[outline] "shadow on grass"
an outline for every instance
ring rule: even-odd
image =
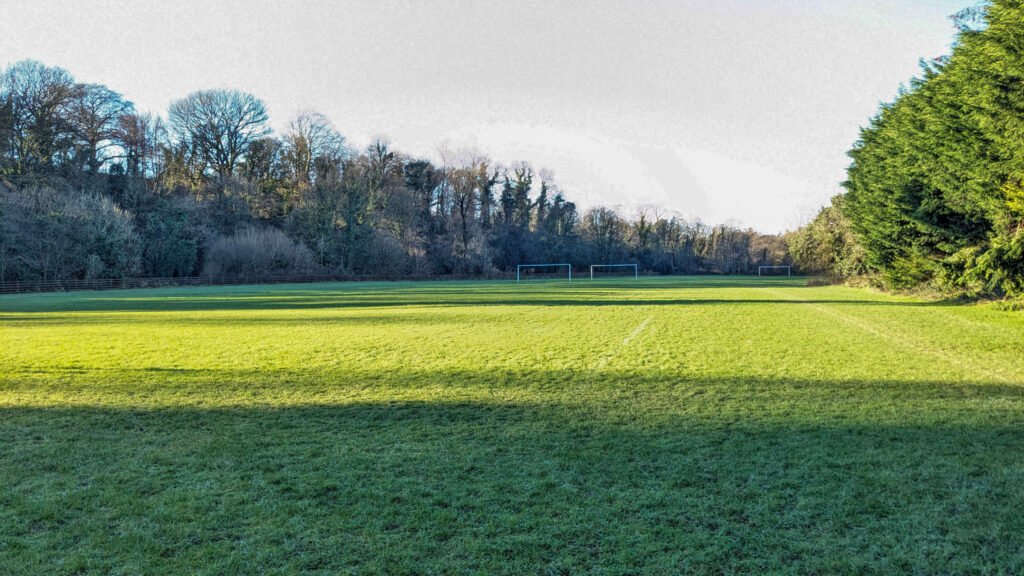
[[[515,306],[536,307],[652,307],[671,306],[676,307],[722,305],[770,305],[835,304],[857,306],[900,307],[934,307],[951,305],[942,302],[887,300],[812,298],[787,299],[757,298],[667,298],[661,299],[639,298],[566,298],[563,292],[557,298],[534,294],[511,298],[494,295],[482,295],[476,298],[439,297],[435,298],[398,298],[393,294],[381,293],[326,298],[322,296],[259,298],[233,298],[229,297],[174,299],[160,297],[123,299],[111,298],[95,298],[64,304],[20,307],[16,312],[6,312],[0,308],[0,321],[46,321],[46,318],[32,316],[36,312],[160,312],[164,311],[193,312],[210,311],[351,309],[355,308],[456,307],[511,307]],[[74,321],[74,317],[51,316],[52,321]]]
[[[465,322],[480,322],[480,316],[452,314],[409,313],[395,314],[332,314],[325,307],[323,315],[253,316],[239,314],[219,315],[201,315],[181,316],[169,319],[165,317],[133,314],[144,310],[91,311],[87,314],[75,313],[18,313],[12,314],[0,312],[0,324],[31,326],[52,325],[71,326],[78,325],[158,323],[172,325],[196,325],[257,327],[311,325],[354,326],[363,325],[372,326],[403,325],[427,327],[449,325]],[[205,311],[245,312],[240,309],[211,309]],[[272,312],[278,309],[266,308],[261,310]],[[161,311],[151,308],[145,312],[156,312]],[[202,310],[191,310],[198,313]],[[128,316],[125,312],[133,312]]]
[[[56,393],[111,402],[178,394],[209,395],[211,384],[216,384],[217,403],[277,403],[282,395],[298,395],[313,403],[349,402],[368,394],[406,393],[435,388],[447,394],[468,393],[489,398],[542,394],[547,403],[559,398],[574,402],[634,403],[642,407],[651,398],[693,403],[682,408],[706,408],[716,415],[719,401],[753,402],[751,410],[771,401],[788,401],[803,406],[828,407],[828,413],[844,414],[857,409],[849,403],[880,406],[891,410],[900,407],[914,411],[932,401],[965,401],[963,416],[973,411],[973,401],[1008,402],[1007,409],[1016,410],[1015,403],[1024,403],[1024,373],[1013,380],[992,383],[983,373],[969,380],[907,380],[813,379],[781,376],[771,377],[748,375],[724,376],[714,374],[698,376],[650,367],[637,370],[566,368],[560,370],[444,369],[407,367],[399,371],[370,368],[360,369],[331,367],[238,369],[234,368],[193,368],[176,366],[124,367],[87,367],[53,364],[40,369],[13,365],[0,378],[0,384],[8,394],[18,393],[29,397],[35,394]]]
[[[525,285],[489,282],[374,283],[249,286],[131,290],[111,292],[85,292],[61,294],[15,295],[0,298],[0,321],[16,320],[18,312],[102,312],[333,309],[397,307],[472,306],[563,306],[582,307],[619,306],[662,306],[829,303],[887,306],[934,306],[940,303],[883,299],[837,299],[818,295],[813,288],[793,293],[801,298],[786,300],[769,293],[760,298],[760,289],[785,287],[800,288],[800,284],[790,280],[724,277],[686,277],[688,278],[648,279],[633,283],[583,281],[575,284],[543,282]],[[741,288],[750,292],[716,293],[704,289],[724,290]]]
[[[776,421],[672,415],[654,418],[626,409],[614,414],[575,403],[532,404],[518,401],[376,401],[283,408],[0,408],[0,572],[207,572],[548,573],[897,572],[1019,572],[1024,569],[1022,453],[1024,429],[1018,421],[924,421],[911,414],[903,425],[815,418],[811,415]],[[858,383],[859,388],[875,389],[883,383]]]

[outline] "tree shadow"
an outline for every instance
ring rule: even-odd
[[[338,401],[335,393],[343,393],[345,403],[361,395],[424,389],[441,389],[447,394],[472,393],[526,395],[543,394],[546,404],[563,397],[585,402],[642,403],[653,397],[693,400],[691,408],[705,407],[715,413],[718,394],[732,401],[762,403],[775,400],[826,408],[839,415],[850,409],[850,402],[881,406],[916,408],[917,403],[940,400],[984,401],[1009,403],[1010,408],[1024,401],[1024,373],[1013,380],[994,382],[983,375],[970,379],[943,379],[903,380],[831,378],[817,379],[803,377],[705,374],[698,376],[652,367],[625,369],[564,368],[559,370],[515,369],[462,369],[404,366],[399,372],[371,367],[253,368],[202,368],[175,366],[122,367],[85,367],[53,363],[40,368],[9,365],[7,373],[0,375],[0,382],[8,393],[62,392],[99,390],[104,401],[129,403],[138,395],[148,396],[193,389],[200,394],[210,382],[217,382],[218,401],[225,403],[278,403],[277,393],[302,395],[312,402],[330,403]],[[67,382],[53,380],[55,375],[73,375]]]
[[[43,571],[116,572],[132,568],[142,572],[583,573],[708,573],[1019,572],[1024,566],[1020,449],[1024,440],[1021,419],[945,421],[908,414],[905,423],[833,418],[714,418],[712,414],[612,412],[577,402],[536,403],[495,399],[471,401],[377,401],[280,407],[122,409],[99,407],[0,407],[0,481],[0,567],[33,566]],[[875,390],[882,382],[859,382],[848,386]]]
[[[764,279],[736,277],[672,277],[666,280],[656,279],[637,283],[599,282],[516,284],[487,282],[377,283],[352,283],[139,289],[111,292],[82,292],[71,294],[10,295],[0,298],[0,321],[21,319],[14,316],[18,312],[109,312],[324,309],[454,306],[560,306],[583,307],[618,306],[683,306],[688,305],[790,303],[834,303],[888,306],[930,306],[938,303],[879,299],[839,299],[815,295],[813,288],[805,297],[794,300],[783,300],[768,294],[763,298],[731,295],[711,296],[703,290],[740,288],[754,290],[755,296],[758,289],[802,286],[790,279]],[[651,292],[660,292],[660,297],[647,296]],[[623,297],[631,293],[638,297]]]
[[[330,314],[291,316],[205,315],[197,315],[173,318],[173,323],[182,325],[270,327],[274,326],[319,325],[371,326],[390,325],[439,326],[471,319],[449,314],[443,315],[425,313],[403,314]],[[11,314],[0,312],[0,324],[14,325],[56,325],[63,326],[86,325],[128,325],[148,322],[157,323],[168,322],[166,318],[158,316],[141,318],[137,315],[125,315],[124,312],[158,312],[152,309],[140,310],[94,311],[87,313],[25,313]],[[196,312],[222,310],[218,309],[201,310],[191,310]],[[264,309],[271,312],[280,309]]]
[[[50,303],[0,310],[0,321],[46,321],[46,318],[31,316],[36,312],[154,312],[177,311],[181,312],[234,311],[314,310],[366,308],[499,307],[575,307],[579,308],[624,307],[699,306],[729,305],[733,306],[754,305],[760,306],[769,305],[832,304],[856,306],[897,307],[934,307],[951,305],[942,302],[889,300],[816,298],[782,299],[767,297],[762,299],[725,297],[717,298],[567,298],[564,293],[557,298],[525,294],[515,298],[490,295],[473,298],[440,297],[434,298],[398,298],[390,294],[368,294],[357,297],[338,296],[334,298],[312,297],[278,297],[270,299],[248,298],[195,298],[172,300],[160,297],[123,299],[117,298],[96,298],[65,303]],[[59,321],[74,322],[74,317],[54,316]]]

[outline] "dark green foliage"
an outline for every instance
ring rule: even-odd
[[[1024,206],[1021,202],[1024,166],[1024,8],[1017,0],[1000,0],[960,17],[960,35],[951,56],[925,65],[923,74],[872,120],[852,152],[844,211],[864,246],[866,264],[894,288],[925,284],[999,294],[1017,294],[1024,290]]]
[[[201,247],[208,232],[204,225],[200,206],[189,198],[157,197],[148,209],[137,216],[143,243],[143,272],[145,276],[160,277],[177,277],[193,275],[197,270]]]

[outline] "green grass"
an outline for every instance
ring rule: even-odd
[[[609,282],[332,284],[94,292],[0,296],[0,574],[358,574],[1023,573],[1024,557],[1024,314],[984,305],[951,306],[843,287],[806,287],[797,279],[675,278]]]

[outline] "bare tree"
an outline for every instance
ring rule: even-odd
[[[452,216],[458,229],[457,254],[460,258],[465,258],[468,251],[471,232],[475,228],[473,220],[477,202],[477,180],[475,166],[470,166],[448,169],[446,177],[449,183],[452,203]]]
[[[117,125],[113,137],[122,152],[126,174],[133,177],[143,176],[154,177],[158,175],[159,170],[158,165],[160,146],[166,135],[166,130],[161,119],[149,113],[140,114],[133,111],[122,115],[117,120]]]
[[[661,218],[660,210],[655,206],[645,205],[637,208],[636,215],[631,224],[632,239],[636,250],[642,252],[650,248],[655,231],[655,225]]]
[[[336,166],[348,156],[345,139],[335,128],[326,116],[317,112],[302,112],[290,123],[283,136],[284,149],[283,158],[292,177],[300,186],[309,184],[315,179],[315,168],[319,160],[321,164]]]
[[[119,127],[118,123],[121,117],[133,111],[133,104],[125,100],[122,95],[102,85],[96,84],[80,84],[75,86],[75,93],[67,108],[67,115],[76,139],[76,153],[78,164],[86,169],[91,174],[96,174],[107,161],[106,151],[118,145],[115,139]]]
[[[591,244],[592,256],[596,261],[611,262],[621,259],[626,247],[625,237],[628,224],[611,208],[603,207],[598,207],[590,210],[586,213],[584,220],[584,230],[588,239]]]
[[[5,125],[2,129],[4,140],[0,145],[0,150],[14,173],[23,173],[51,166],[58,160],[67,155],[70,146],[71,136],[67,120],[67,108],[77,90],[72,75],[60,68],[46,66],[36,61],[27,60],[13,64],[0,75],[0,106]]]
[[[371,210],[381,210],[386,208],[390,194],[395,186],[402,181],[401,164],[401,158],[392,148],[389,142],[383,138],[378,138],[367,149],[366,153],[369,163],[368,181],[369,199],[369,206]]]
[[[196,92],[172,103],[169,109],[169,123],[180,143],[187,143],[215,174],[222,176],[230,176],[248,152],[253,142],[269,133],[267,125],[268,116],[264,103],[253,95],[235,90],[205,90]]]

